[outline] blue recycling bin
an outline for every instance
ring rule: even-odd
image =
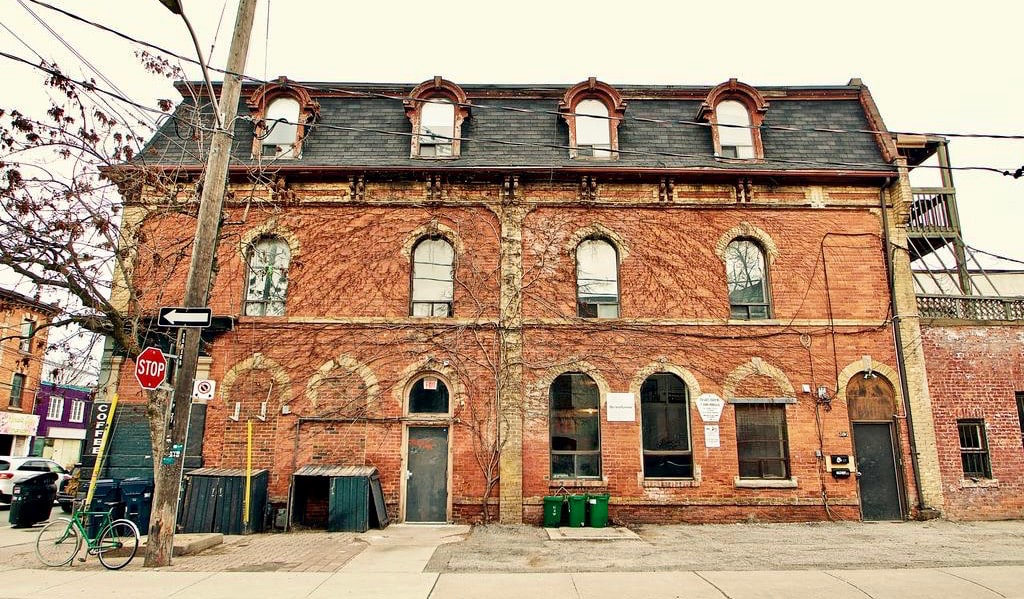
[[[121,497],[124,504],[124,517],[135,523],[141,534],[147,534],[151,515],[154,481],[142,478],[136,477],[122,480],[120,484]]]

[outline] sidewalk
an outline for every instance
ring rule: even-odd
[[[510,598],[609,599],[633,598],[744,599],[783,598],[820,599],[926,599],[954,597],[977,599],[1024,598],[1024,566],[938,569],[883,570],[662,572],[572,573],[497,573],[447,574],[399,572],[274,573],[261,572],[217,573],[151,571],[110,572],[63,570],[16,570],[5,572],[0,580],[0,596],[13,598],[116,596],[120,598],[241,598],[248,599],[298,597],[321,598],[500,599]]]
[[[314,532],[227,537],[224,544],[199,554],[176,558],[169,568],[143,569],[141,554],[125,571],[106,572],[95,558],[63,568],[43,568],[32,553],[37,529],[13,529],[0,525],[0,597],[24,598],[114,595],[127,598],[189,598],[334,597],[440,599],[475,598],[583,599],[658,598],[758,599],[771,597],[908,599],[942,597],[986,598],[1024,597],[1024,522],[958,523],[935,521],[927,523],[866,524],[851,523],[642,526],[632,538],[611,541],[551,540],[543,529],[529,526],[480,527],[396,525],[362,534]]]

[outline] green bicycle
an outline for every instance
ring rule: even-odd
[[[76,502],[71,518],[59,518],[49,523],[40,530],[36,542],[36,553],[41,562],[48,566],[62,566],[71,562],[78,553],[84,538],[88,547],[87,554],[95,554],[103,566],[111,570],[121,569],[131,561],[137,552],[140,536],[137,526],[131,521],[124,519],[111,520],[111,511],[102,512],[84,511],[84,502]],[[101,519],[99,526],[99,533],[94,537],[89,536],[83,517],[87,521],[94,517]]]

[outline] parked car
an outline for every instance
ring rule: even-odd
[[[14,485],[40,473],[47,472],[53,472],[58,474],[57,486],[60,490],[70,478],[70,474],[59,464],[55,461],[39,457],[27,456],[0,456],[0,503],[10,504]]]

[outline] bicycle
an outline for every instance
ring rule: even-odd
[[[86,541],[88,554],[95,554],[103,566],[111,570],[117,570],[126,566],[135,557],[141,536],[136,525],[128,519],[111,519],[112,510],[104,511],[84,511],[84,501],[76,501],[70,519],[62,517],[50,522],[40,530],[36,542],[36,553],[41,562],[48,566],[62,566],[71,562],[81,549],[82,539]],[[101,518],[99,533],[94,537],[89,536],[86,522],[95,517]],[[79,561],[85,561],[84,557]]]

